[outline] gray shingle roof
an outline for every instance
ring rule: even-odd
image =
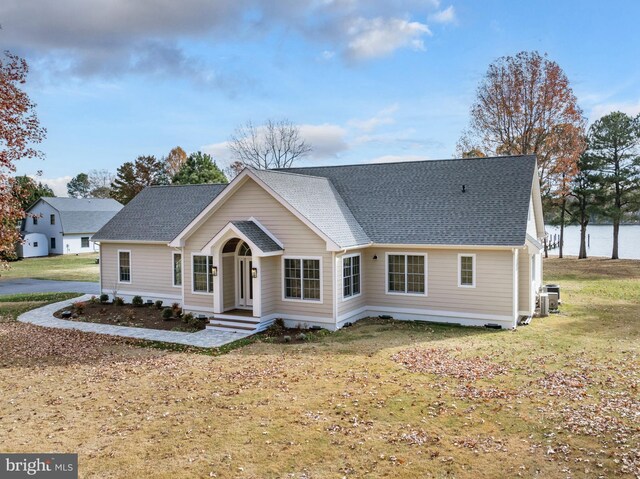
[[[369,243],[369,238],[350,210],[347,205],[327,178],[304,175],[272,170],[253,170],[253,172],[273,190],[340,247],[346,247]]]
[[[109,221],[116,213],[122,209],[123,205],[112,199],[105,199],[93,198],[81,199],[61,197],[42,197],[41,200],[49,204],[59,212],[62,231],[66,234],[81,233],[93,233],[97,231]]]
[[[521,245],[525,243],[529,203],[536,164],[535,156],[513,156],[507,157],[421,161],[417,162],[351,165],[345,166],[296,168],[285,170],[290,173],[327,178],[369,238],[376,243],[458,245]],[[332,218],[332,206],[324,202],[316,202],[315,207],[325,211],[315,213],[324,218]],[[307,191],[294,190],[296,195],[311,196]]]
[[[92,238],[97,241],[109,240],[156,241],[169,242],[177,236],[227,185],[221,184],[205,184],[203,185],[165,186],[157,186],[147,187],[125,206],[114,218],[102,227]]]
[[[235,226],[252,242],[265,253],[280,251],[282,251],[282,248],[258,225],[252,221],[248,220],[246,221],[232,221],[231,223]]]

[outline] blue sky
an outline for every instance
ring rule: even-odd
[[[617,108],[632,114],[640,113],[640,37],[637,33],[640,2],[560,1],[328,0],[186,0],[174,2],[130,2],[126,0],[97,0],[90,2],[35,0],[4,0],[0,6],[0,47],[26,56],[32,68],[27,88],[49,133],[41,147],[47,159],[19,161],[18,170],[21,175],[43,170],[43,178],[61,193],[70,176],[93,169],[115,170],[119,165],[142,154],[165,155],[174,146],[210,152],[223,167],[230,159],[225,142],[240,123],[286,118],[299,125],[314,152],[299,165],[334,164],[452,157],[456,142],[468,122],[468,113],[477,84],[491,61],[526,49],[545,52],[565,70],[587,118],[591,121]]]

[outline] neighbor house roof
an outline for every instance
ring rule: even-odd
[[[43,197],[39,199],[48,204],[59,212],[61,227],[64,234],[83,233],[93,233],[97,231],[117,213],[122,209],[123,205],[113,199],[90,198],[82,199],[62,197]]]
[[[282,251],[282,247],[271,238],[268,233],[263,230],[260,226],[253,221],[248,220],[246,221],[232,221],[231,223],[263,252],[266,253],[278,251]]]
[[[225,188],[226,184],[205,184],[203,185],[165,186],[154,186],[146,188],[127,204],[125,208],[101,228],[93,237],[93,241],[110,240],[120,240],[169,242],[177,235]]]
[[[536,166],[535,156],[510,156],[504,157],[439,160],[340,166],[297,168],[286,169],[285,176],[307,175],[326,178],[372,242],[382,244],[476,245],[497,246],[512,246],[525,244],[529,203]],[[335,207],[324,202],[317,202],[314,207],[326,211],[315,214],[330,218]],[[291,195],[306,196],[310,192],[292,190]],[[347,228],[342,227],[342,234],[349,234]]]

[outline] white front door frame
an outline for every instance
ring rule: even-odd
[[[253,298],[255,295],[255,286],[253,283],[253,279],[251,276],[251,269],[253,266],[253,256],[241,256],[236,253],[235,262],[236,267],[235,290],[235,306],[239,309],[253,309]]]

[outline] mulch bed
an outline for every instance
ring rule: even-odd
[[[203,320],[195,321],[188,324],[184,322],[182,318],[176,317],[167,320],[161,316],[165,308],[159,309],[152,305],[133,306],[129,304],[121,305],[116,305],[112,303],[98,303],[84,302],[84,307],[80,310],[73,305],[62,309],[54,313],[55,317],[61,319],[122,326],[137,327],[161,330],[174,330],[186,332],[195,332],[205,329],[207,322]],[[68,311],[72,313],[71,318],[63,317],[63,313]]]

